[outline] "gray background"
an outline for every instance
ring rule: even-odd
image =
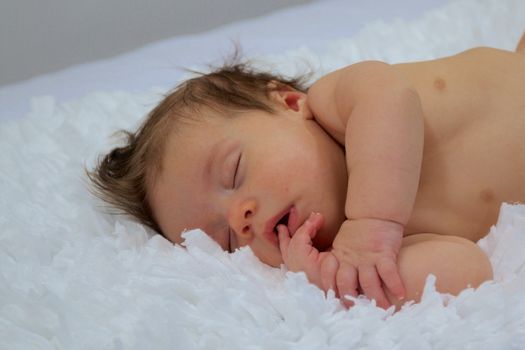
[[[75,64],[113,56],[133,49],[150,42],[178,35],[201,32],[237,20],[259,16],[281,8],[312,2],[313,0],[200,0],[187,1],[176,0],[0,0],[0,85],[10,84],[40,74],[55,71]]]

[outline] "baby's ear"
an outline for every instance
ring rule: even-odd
[[[298,91],[287,85],[273,81],[268,84],[269,90],[269,95],[270,99],[279,105],[287,110],[291,110],[295,112],[308,119],[311,119],[312,117],[308,104],[306,103],[307,95],[300,91]]]

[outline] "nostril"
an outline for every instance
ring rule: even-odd
[[[244,215],[245,218],[248,218],[252,215],[252,211],[250,210],[246,210],[245,214]]]

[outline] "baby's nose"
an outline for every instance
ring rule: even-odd
[[[253,233],[253,220],[256,213],[257,207],[257,202],[253,199],[249,199],[239,202],[236,206],[235,204],[229,214],[229,224],[234,230],[238,235],[245,236],[251,236]]]

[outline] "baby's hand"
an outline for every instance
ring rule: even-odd
[[[318,213],[312,213],[305,223],[297,229],[292,238],[285,224],[277,226],[280,250],[285,264],[290,271],[296,272],[303,271],[310,282],[315,284],[326,292],[330,289],[336,290],[335,278],[338,267],[338,262],[334,255],[329,252],[319,252],[316,248],[312,246],[312,239],[324,223],[324,219],[322,215]]]
[[[402,244],[403,226],[390,221],[377,219],[356,219],[344,221],[333,243],[332,253],[336,256],[339,266],[336,277],[337,288],[341,297],[348,294],[357,296],[359,286],[367,297],[376,300],[378,307],[388,308],[390,304],[383,289],[383,284],[395,296],[402,300],[405,293],[404,287],[399,274],[397,263],[397,256]],[[349,306],[353,303],[343,298],[344,303]]]

